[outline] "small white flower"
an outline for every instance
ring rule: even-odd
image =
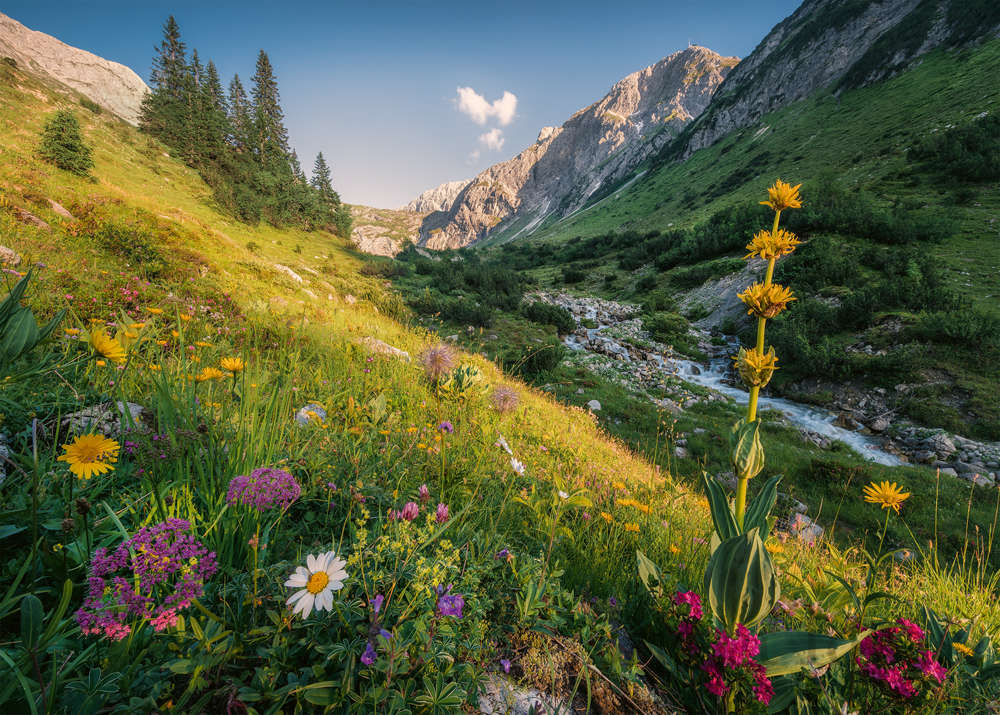
[[[511,461],[511,465],[514,471],[519,475],[523,475],[525,472],[525,465],[520,461],[512,456]]]
[[[345,569],[346,561],[338,557],[335,552],[331,551],[317,555],[308,554],[306,566],[298,566],[285,583],[285,587],[299,589],[287,599],[286,604],[293,607],[293,614],[300,612],[303,618],[307,618],[313,609],[320,611],[324,610],[331,611],[333,604],[333,591],[342,589],[347,576]]]
[[[560,490],[558,493],[559,497],[564,500],[568,499],[569,495],[565,491]]]
[[[513,456],[512,450],[507,442],[504,437],[500,435],[496,445],[503,449],[507,454]]]

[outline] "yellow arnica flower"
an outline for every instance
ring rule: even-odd
[[[90,434],[77,436],[73,442],[63,446],[65,453],[57,459],[68,463],[71,472],[79,478],[84,479],[110,471],[117,458],[120,447],[119,443],[100,434]]]
[[[64,331],[67,335],[71,336],[75,336],[80,334],[80,330],[76,328],[65,328]]]
[[[778,179],[767,191],[769,197],[767,201],[761,201],[761,205],[766,205],[777,211],[781,211],[788,208],[801,208],[802,204],[798,191],[802,184],[792,186]]]
[[[204,341],[197,341],[196,340],[195,345],[199,347],[211,347],[211,343]]]
[[[196,382],[202,382],[210,380],[222,379],[226,376],[222,371],[214,367],[204,367],[201,371],[195,378]]]
[[[92,331],[89,340],[90,344],[96,353],[105,358],[119,364],[124,362],[126,356],[125,349],[117,339],[109,335],[103,327]]]
[[[788,303],[796,299],[790,289],[777,284],[764,285],[756,282],[737,296],[748,306],[748,314],[752,314],[762,318],[773,318],[786,308]]]
[[[766,260],[776,259],[793,252],[797,246],[802,242],[792,233],[780,228],[776,231],[760,230],[746,246],[748,254],[743,258],[747,259],[756,256]]]
[[[155,315],[159,315],[163,313],[163,310],[159,308],[153,307],[152,307],[147,308],[147,309],[149,313]]]
[[[911,496],[910,493],[902,492],[901,488],[894,482],[884,481],[880,483],[874,482],[864,487],[864,498],[866,502],[880,505],[884,509],[892,509],[898,513],[900,509],[900,505]]]
[[[733,358],[735,362],[735,368],[743,381],[748,387],[765,387],[777,368],[776,364],[777,360],[773,347],[763,354],[754,349],[748,350],[741,347],[737,356]]]
[[[192,316],[188,314],[180,314],[179,317],[182,321],[186,322],[191,320]]]
[[[244,361],[238,357],[225,357],[220,360],[220,365],[222,369],[232,373],[240,372],[245,368]]]
[[[606,521],[610,523],[612,520],[612,515],[607,512],[602,511],[599,516]]]
[[[636,533],[640,531],[639,525],[634,523],[626,523],[623,528],[627,531]]]
[[[968,657],[973,657],[975,654],[974,650],[965,644],[957,642],[953,642],[952,645],[953,649],[964,655]]]

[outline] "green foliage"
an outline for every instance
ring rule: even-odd
[[[527,380],[537,380],[547,375],[559,365],[566,355],[566,347],[557,339],[553,338],[539,343],[527,343],[511,345],[504,348],[499,357],[499,362],[510,372]]]
[[[101,106],[86,97],[82,97],[79,104],[94,114],[97,115],[101,114],[103,110],[102,110]]]
[[[43,159],[62,169],[84,177],[94,165],[91,148],[84,142],[79,123],[74,114],[68,110],[59,110],[47,121],[44,128],[39,153]]]
[[[924,138],[910,151],[908,158],[924,170],[952,177],[961,181],[976,182],[994,181],[1000,178],[1000,115],[992,114],[977,119],[965,125],[950,128]]]
[[[0,370],[5,371],[5,377],[9,377],[12,364],[29,353],[36,345],[50,335],[65,316],[66,310],[62,309],[43,327],[38,326],[34,313],[30,308],[20,304],[33,274],[29,271],[12,289],[0,304]]]
[[[533,322],[543,325],[551,325],[562,335],[569,334],[575,330],[576,324],[572,314],[565,308],[540,301],[533,301],[522,306],[521,311],[523,315]]]

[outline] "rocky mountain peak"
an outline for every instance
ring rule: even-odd
[[[90,52],[70,46],[46,34],[32,30],[0,12],[0,57],[9,57],[16,61],[20,68],[49,77],[74,90],[133,125],[138,123],[142,101],[149,89],[143,80],[127,66],[104,59]]]
[[[544,127],[535,143],[510,160],[489,167],[466,185],[447,211],[429,215],[421,229],[420,243],[434,249],[457,248],[502,232],[509,239],[525,234],[551,216],[565,216],[583,207],[600,189],[626,177],[639,163],[658,151],[707,106],[715,90],[739,59],[721,56],[706,48],[692,45],[618,81],[602,99],[577,112],[559,128]]]
[[[401,210],[422,213],[450,210],[455,199],[464,187],[468,184],[469,180],[446,182],[422,193],[412,201],[405,205]]]

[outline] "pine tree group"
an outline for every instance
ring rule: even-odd
[[[298,225],[308,228],[327,228],[347,237],[351,228],[350,212],[332,186],[330,170],[321,153],[317,158],[312,179],[308,181],[295,152],[290,149],[275,73],[266,52],[260,50],[248,95],[238,75],[234,75],[226,93],[215,64],[210,60],[204,66],[195,49],[189,58],[173,15],[163,26],[163,39],[154,56],[150,91],[142,107],[141,127],[158,138],[200,173],[211,187],[219,204],[239,219],[249,222],[267,221],[276,225]]]
[[[68,110],[60,110],[47,121],[43,130],[40,154],[42,158],[60,168],[81,176],[85,176],[94,164],[91,150],[85,143],[82,136],[80,125],[74,114]],[[334,222],[333,216],[330,223]]]

